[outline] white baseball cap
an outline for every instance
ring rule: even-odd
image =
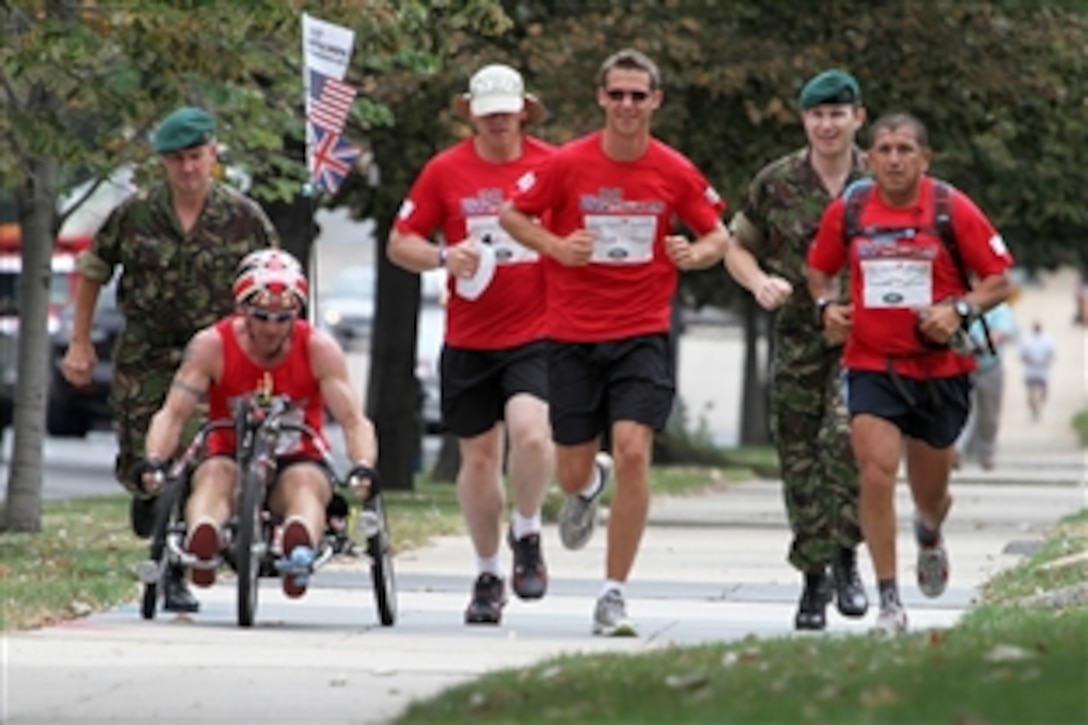
[[[535,96],[526,93],[522,76],[516,69],[504,64],[490,64],[477,71],[470,79],[468,92],[455,97],[453,101],[453,109],[465,117],[470,115],[478,117],[501,113],[517,113],[527,110],[526,122],[530,124],[542,121],[546,110]]]

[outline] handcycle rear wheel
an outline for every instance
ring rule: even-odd
[[[257,607],[259,578],[264,546],[264,540],[261,514],[265,492],[264,476],[261,471],[251,466],[245,471],[237,514],[238,522],[235,541],[235,559],[238,585],[237,614],[238,626],[249,627],[254,623]]]
[[[388,524],[380,494],[375,492],[363,504],[364,511],[373,512],[379,523],[378,531],[367,539],[367,551],[371,561],[371,574],[374,594],[380,622],[384,626],[393,626],[397,612],[397,603],[394,572]]]
[[[141,605],[141,614],[143,618],[149,620],[155,617],[163,593],[161,585],[167,563],[163,560],[166,552],[166,539],[172,524],[181,517],[177,509],[183,482],[179,480],[172,480],[167,482],[155,503],[155,519],[149,544],[149,561],[158,566],[158,576],[154,581],[144,583]]]

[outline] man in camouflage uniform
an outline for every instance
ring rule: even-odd
[[[234,310],[232,287],[238,262],[252,250],[278,245],[276,231],[257,203],[212,176],[217,160],[214,119],[202,109],[184,106],[165,118],[155,130],[152,142],[165,170],[165,181],[133,195],[114,210],[77,262],[80,278],[76,288],[74,328],[61,372],[75,386],[88,384],[97,360],[90,337],[92,318],[101,286],[110,280],[116,267],[122,267],[117,300],[127,323],[114,350],[111,401],[118,444],[115,478],[132,494],[132,527],[138,537],[150,536],[155,502],[144,495],[138,481],[145,437],[152,415],[160,408],[191,335]],[[164,602],[166,611],[196,612],[199,605],[186,586],[184,569],[175,566],[167,574]]]
[[[867,612],[868,601],[856,569],[856,548],[861,539],[858,515],[858,478],[851,448],[840,373],[841,347],[824,340],[819,317],[824,311],[809,295],[805,274],[806,255],[825,208],[850,183],[863,175],[861,155],[855,146],[855,136],[864,119],[858,84],[850,74],[833,68],[814,77],[803,86],[799,99],[808,146],[762,168],[751,184],[745,204],[731,222],[732,235],[725,258],[726,270],[768,310],[779,309],[775,327],[775,358],[772,364],[771,427],[778,451],[784,486],[784,496],[793,537],[788,561],[804,574],[804,585],[794,626],[799,629],[826,628],[826,605],[832,595],[827,573],[830,566],[840,613],[858,618]]]

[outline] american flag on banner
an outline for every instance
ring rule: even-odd
[[[338,79],[326,76],[314,70],[310,70],[308,113],[308,121],[325,130],[339,134],[342,130],[357,92],[355,88]]]
[[[338,132],[329,131],[311,122],[308,126],[309,150],[311,179],[317,189],[326,191],[331,194],[335,193],[345,178],[350,172],[355,161],[361,153],[361,149],[344,140]]]

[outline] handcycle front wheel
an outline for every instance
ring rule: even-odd
[[[238,595],[237,600],[237,619],[239,627],[250,627],[254,623],[257,607],[259,578],[264,547],[264,540],[261,514],[265,492],[265,477],[259,469],[252,466],[247,468],[243,480],[237,516],[237,528],[235,542],[235,562],[237,569]]]
[[[393,562],[388,523],[380,493],[374,492],[363,504],[364,515],[372,516],[378,529],[367,538],[367,552],[371,561],[371,575],[375,600],[380,622],[384,626],[393,626],[397,612],[397,600]]]

